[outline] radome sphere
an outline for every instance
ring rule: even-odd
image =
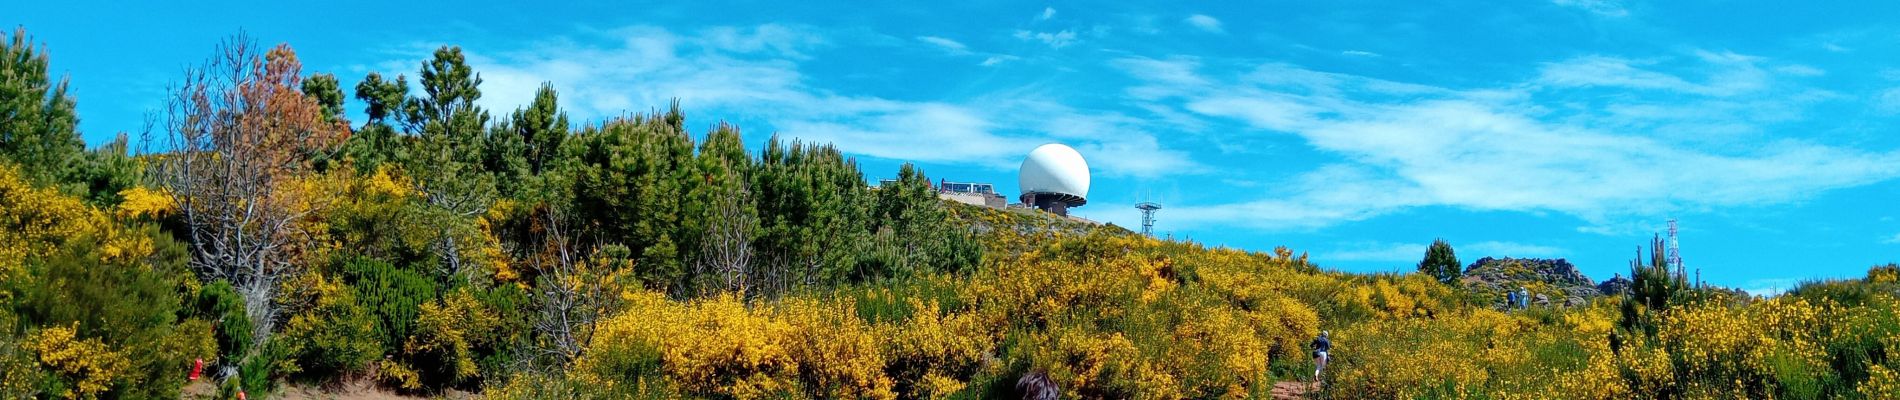
[[[1090,178],[1087,163],[1077,151],[1066,145],[1051,143],[1037,147],[1026,157],[1019,171],[1019,184],[1023,194],[1038,193],[1068,195],[1085,201],[1090,183]]]

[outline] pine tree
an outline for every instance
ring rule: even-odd
[[[320,106],[325,118],[334,121],[344,118],[344,95],[336,77],[332,74],[325,73],[323,74],[315,74],[303,81],[301,88],[302,92],[317,102]]]
[[[530,174],[538,175],[551,168],[558,158],[560,149],[569,134],[569,122],[566,113],[558,108],[558,94],[551,83],[543,83],[536,93],[531,105],[524,109],[518,109],[513,115],[512,120],[516,133],[526,145],[524,153]]]
[[[64,78],[55,84],[48,76],[48,58],[44,51],[33,47],[24,28],[17,28],[8,40],[0,41],[0,159],[8,160],[20,166],[28,179],[41,185],[58,184],[64,179],[70,167],[81,158],[84,146],[77,129],[77,118],[74,99],[67,94],[68,84]]]
[[[472,251],[480,236],[473,224],[473,218],[489,209],[496,197],[495,177],[484,169],[484,136],[490,116],[474,102],[482,96],[479,87],[482,80],[465,62],[465,58],[459,47],[444,46],[436,50],[432,59],[423,63],[419,76],[426,96],[409,98],[404,104],[405,128],[417,138],[406,170],[414,176],[426,202],[437,212],[428,223],[437,227],[440,232],[434,250],[442,264],[440,277],[446,283],[450,280],[472,278],[473,267],[464,253]]]
[[[1463,277],[1462,265],[1456,256],[1452,247],[1446,240],[1439,238],[1434,241],[1427,250],[1422,261],[1417,266],[1418,272],[1430,275],[1442,283],[1451,284]]]
[[[599,244],[618,242],[640,257],[634,274],[646,287],[683,294],[686,262],[699,243],[685,223],[687,198],[692,182],[703,180],[695,166],[693,141],[681,128],[683,116],[676,106],[665,114],[614,119],[600,125],[587,127],[565,144],[564,154],[573,154],[570,176],[573,195],[572,217],[579,232],[575,236],[583,254]]]
[[[927,176],[915,166],[908,163],[901,166],[896,180],[877,189],[870,216],[871,250],[866,252],[868,259],[859,263],[854,280],[871,280],[907,276],[924,271],[960,271],[975,265],[980,256],[980,249],[970,237],[969,232],[960,230],[949,221],[949,213]]]
[[[745,291],[750,284],[758,283],[751,244],[757,231],[758,217],[749,178],[753,169],[752,160],[745,151],[739,131],[730,125],[721,123],[708,133],[695,159],[697,177],[689,186],[689,202],[686,207],[688,232],[695,236],[688,243],[699,244],[687,258],[694,261],[694,272],[699,280],[696,286],[704,293],[707,289]]]
[[[408,95],[408,84],[405,77],[398,75],[394,81],[385,80],[379,73],[371,72],[355,86],[355,97],[365,103],[366,121],[347,141],[342,157],[355,165],[360,173],[371,173],[383,164],[402,165],[407,159],[407,147],[393,124],[392,118],[400,120],[402,104]]]

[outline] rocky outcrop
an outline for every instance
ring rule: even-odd
[[[1471,264],[1465,271],[1464,284],[1475,291],[1495,295],[1499,304],[1503,304],[1504,292],[1526,289],[1531,292],[1530,304],[1540,306],[1564,306],[1569,307],[1587,305],[1591,299],[1602,294],[1596,284],[1565,259],[1503,258],[1485,257]]]
[[[1594,282],[1588,277],[1579,272],[1567,259],[1499,258],[1486,257],[1476,261],[1466,268],[1465,273],[1466,277],[1477,276],[1486,281],[1508,280],[1513,281],[1539,281],[1556,285],[1573,286],[1577,285],[1594,286]]]
[[[1611,279],[1604,281],[1597,286],[1598,292],[1603,295],[1620,295],[1632,284],[1631,280],[1618,274]]]

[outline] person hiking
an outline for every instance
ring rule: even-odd
[[[1313,350],[1312,354],[1316,366],[1313,379],[1317,382],[1330,357],[1329,356],[1331,345],[1327,331],[1322,331],[1319,335],[1312,343]]]
[[[1514,291],[1506,290],[1506,305],[1505,309],[1508,311],[1516,308],[1518,303],[1517,298],[1517,293]]]

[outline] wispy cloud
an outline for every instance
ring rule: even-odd
[[[1372,52],[1367,51],[1355,50],[1348,50],[1340,52],[1343,55],[1351,56],[1368,57],[1378,57],[1382,55]]]
[[[918,36],[918,40],[941,48],[953,55],[958,55],[969,54],[969,50],[967,46],[957,41],[946,38],[934,36]]]
[[[1040,42],[1054,49],[1060,49],[1075,43],[1077,39],[1076,32],[1067,29],[1055,32],[1036,32],[1025,30],[1017,30],[1013,36],[1018,39],[1026,41]]]
[[[1190,57],[1178,57],[1169,59],[1161,60],[1147,58],[1124,58],[1111,61],[1111,64],[1136,77],[1161,84],[1197,86],[1206,84],[1206,79],[1202,78],[1195,70],[1198,66],[1198,61]]]
[[[1874,108],[1879,112],[1886,114],[1900,114],[1900,87],[1895,87],[1880,92],[1876,96],[1873,102]]]
[[[1882,240],[1881,239],[1881,243],[1886,244],[1900,244],[1900,234],[1896,234],[1891,237],[1886,238]]]
[[[1770,76],[1755,65],[1755,58],[1728,53],[1698,52],[1697,56],[1712,71],[1703,82],[1693,82],[1676,75],[1643,68],[1654,63],[1601,56],[1588,56],[1561,62],[1545,64],[1537,83],[1559,87],[1603,87],[1669,91],[1712,96],[1730,96],[1753,93],[1766,88]]]
[[[1469,251],[1460,251],[1461,258],[1474,259],[1489,256],[1495,257],[1536,258],[1562,257],[1569,251],[1558,247],[1519,243],[1506,241],[1486,241],[1461,246]]]
[[[1812,66],[1797,64],[1775,67],[1776,72],[1788,75],[1808,77],[1813,76],[1821,76],[1826,74],[1826,71]]]
[[[1348,244],[1339,249],[1332,251],[1316,254],[1314,260],[1320,263],[1342,261],[1398,262],[1416,262],[1422,259],[1428,245],[1424,244],[1408,243],[1359,242]]]
[[[714,27],[704,30],[696,39],[706,46],[735,53],[759,53],[763,52],[796,59],[808,58],[802,52],[810,48],[824,43],[824,38],[808,29],[777,24],[765,24],[751,27]]]
[[[1624,17],[1629,15],[1629,11],[1618,0],[1552,0],[1556,5],[1575,8],[1601,15],[1611,17]]]
[[[986,67],[995,66],[1004,62],[1020,59],[1020,57],[1006,54],[1002,54],[979,51],[973,49],[961,42],[952,39],[936,36],[918,36],[917,40],[938,48],[942,50],[947,54],[953,56],[981,57],[982,61],[977,64]]]
[[[1055,16],[1057,11],[1052,7],[1045,7],[1045,9],[1038,15],[1037,20],[1047,20],[1051,19]]]
[[[1187,24],[1201,30],[1212,33],[1222,33],[1224,30],[1221,21],[1211,16],[1200,14],[1195,14],[1183,19]]]
[[[1315,227],[1373,217],[1408,208],[1446,206],[1479,210],[1557,211],[1600,223],[1619,217],[1716,206],[1769,204],[1799,199],[1831,189],[1862,185],[1900,177],[1900,153],[1867,151],[1791,139],[1738,148],[1696,146],[1661,138],[1658,120],[1675,116],[1569,114],[1556,112],[1529,100],[1541,96],[1570,96],[1553,90],[1664,90],[1702,97],[1679,106],[1731,107],[1728,95],[1782,93],[1781,98],[1796,98],[1801,92],[1758,74],[1752,57],[1704,52],[1694,56],[1713,70],[1706,84],[1636,67],[1621,59],[1593,57],[1546,67],[1546,73],[1529,84],[1496,89],[1454,90],[1309,70],[1291,65],[1268,65],[1225,75],[1201,75],[1192,61],[1129,58],[1115,64],[1127,73],[1150,83],[1127,89],[1131,96],[1160,104],[1174,104],[1198,116],[1235,121],[1264,132],[1295,134],[1315,149],[1343,158],[1276,185],[1283,189],[1258,199],[1225,204],[1177,205],[1170,211],[1174,223],[1275,228]],[[1805,102],[1776,103],[1780,108],[1800,108]]]

